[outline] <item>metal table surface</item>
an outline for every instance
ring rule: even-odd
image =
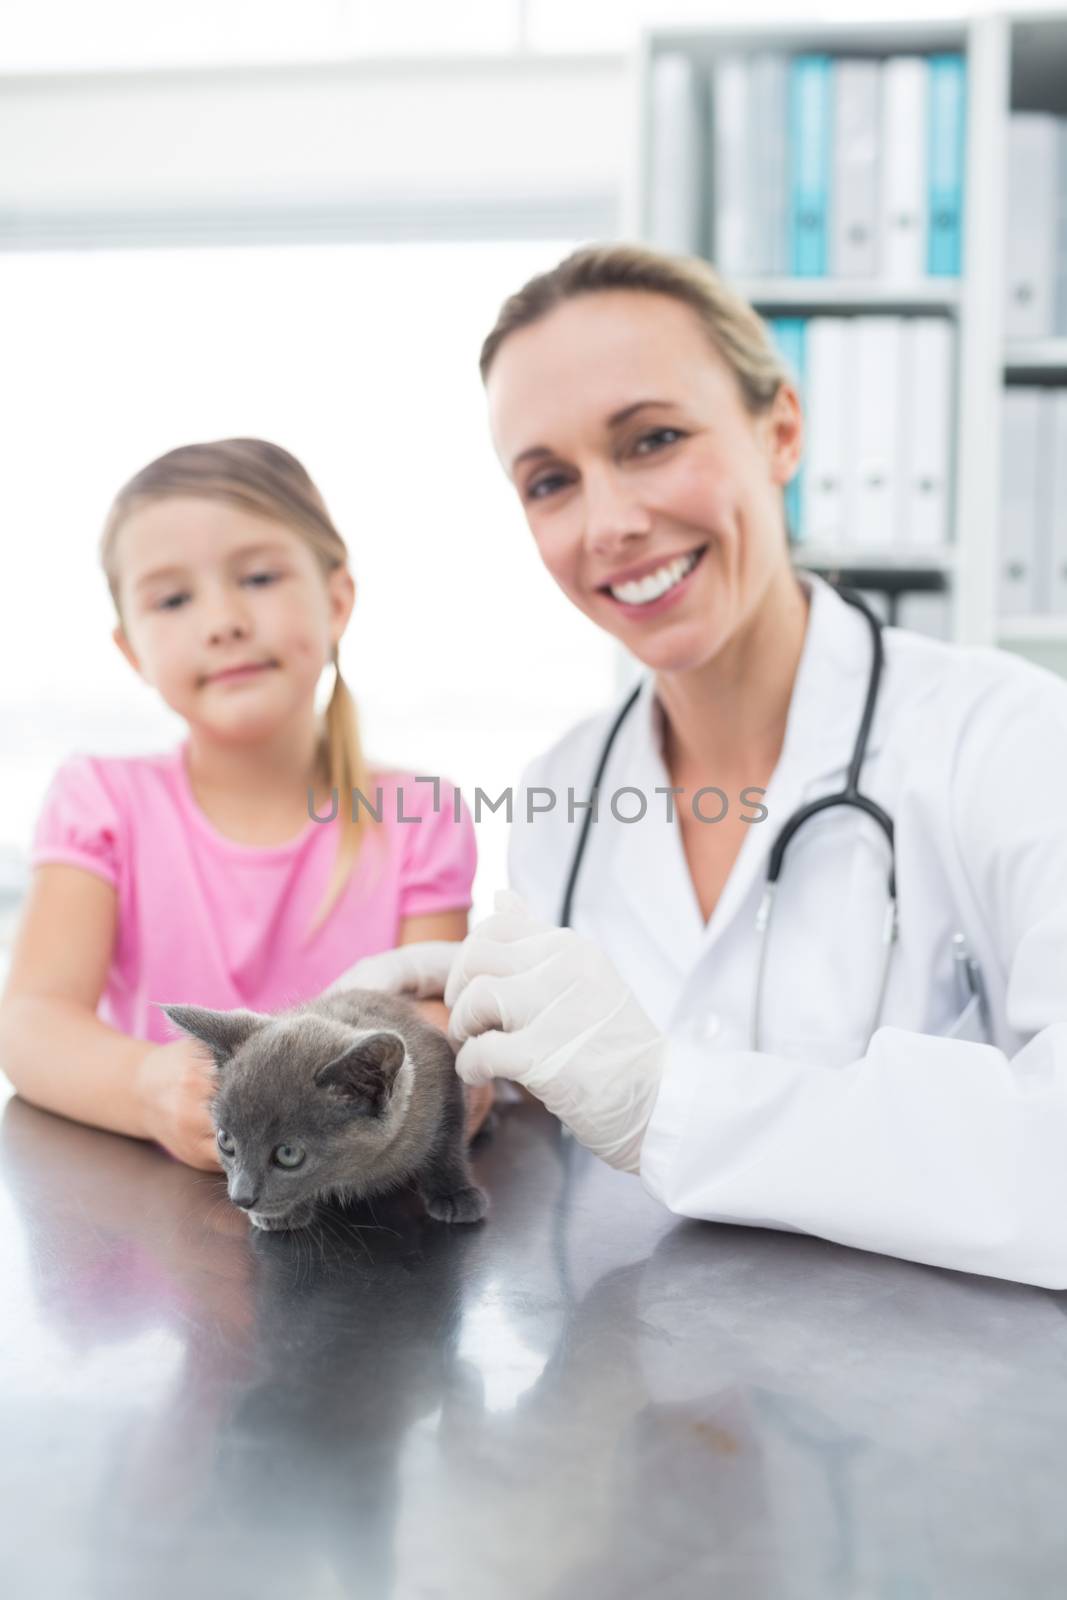
[[[0,1267],[2,1295],[0,1519],[4,1600],[196,1596],[285,1600],[689,1596],[837,1600],[1064,1596],[1067,1586],[1067,1296],[846,1250],[800,1236],[682,1221],[667,1214],[633,1180],[596,1163],[535,1106],[511,1103],[474,1163],[493,1200],[490,1221],[473,1230],[428,1223],[412,1195],[334,1217],[316,1235],[257,1235],[226,1201],[220,1180],[185,1169],[152,1147],[79,1127],[10,1098],[0,1109]]]

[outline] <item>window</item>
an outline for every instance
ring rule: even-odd
[[[582,715],[611,701],[616,679],[613,645],[560,596],[537,558],[517,500],[491,450],[477,365],[478,348],[506,294],[567,252],[571,242],[304,245],[269,248],[64,252],[0,257],[0,426],[4,443],[7,582],[0,586],[0,713],[8,729],[0,847],[25,847],[49,774],[70,752],[129,753],[170,747],[185,727],[131,671],[108,636],[115,620],[95,549],[110,496],[140,465],[179,443],[238,435],[266,436],[296,453],[316,480],[350,549],[360,595],[341,653],[372,759],[446,775],[471,796],[477,784],[494,796],[518,778],[523,765]],[[506,826],[502,812],[480,824],[479,913],[505,881]]]

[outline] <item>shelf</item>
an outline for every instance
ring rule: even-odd
[[[1067,376],[1067,335],[1031,341],[1009,343],[1006,348],[1004,364],[1005,372],[1010,375],[1027,372]]]
[[[957,567],[957,552],[954,546],[944,546],[932,549],[903,547],[883,548],[859,545],[821,545],[799,541],[790,544],[790,553],[794,564],[804,567],[911,569],[952,572]]]
[[[857,22],[828,20],[758,22],[751,26],[698,26],[676,23],[644,30],[646,50],[684,50],[705,63],[722,51],[757,53],[772,48],[789,52],[819,50],[838,55],[881,55],[966,50],[968,37],[966,19],[926,20],[916,18],[899,21],[861,20]]]
[[[999,617],[997,624],[997,636],[1000,641],[1016,643],[1067,643],[1067,614],[1032,614],[1013,617]]]
[[[994,641],[1044,659],[1067,679],[1067,615],[997,616],[1003,465],[1003,395],[1009,387],[1067,391],[1067,329],[1053,337],[1024,342],[1005,338],[1003,249],[1008,220],[1006,160],[1010,109],[1067,114],[1067,0],[1059,0],[1058,9],[1039,18],[997,11],[929,24],[915,18],[887,24],[753,21],[751,26],[684,26],[647,32],[637,76],[640,140],[633,175],[630,226],[639,234],[643,215],[651,218],[653,70],[659,52],[682,52],[694,61],[700,94],[692,212],[693,237],[708,239],[715,229],[714,158],[708,131],[714,68],[727,57],[821,52],[855,59],[961,51],[967,60],[962,258],[967,266],[963,277],[899,279],[736,275],[727,280],[765,319],[878,316],[945,319],[954,337],[947,514],[940,548],[876,547],[850,543],[790,543],[789,556],[795,567],[845,575],[853,588],[890,594],[898,587],[943,592],[950,638],[962,643]],[[781,204],[780,174],[774,181]]]
[[[895,284],[862,279],[800,278],[744,278],[731,286],[759,309],[776,308],[889,312],[898,310],[943,312],[956,310],[960,300],[960,281],[954,278],[920,280],[916,282]]]

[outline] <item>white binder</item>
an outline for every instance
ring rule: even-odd
[[[900,528],[901,542],[911,547],[929,549],[940,548],[948,543],[951,439],[953,435],[955,328],[945,317],[914,317],[903,321],[901,372]]]
[[[882,278],[892,281],[912,281],[925,275],[927,237],[926,209],[927,181],[928,69],[925,60],[916,56],[890,56],[883,66],[881,150],[882,168],[880,251]]]
[[[897,623],[900,627],[948,642],[952,636],[949,596],[945,592],[919,591],[902,595],[898,607]]]
[[[1035,612],[1047,614],[1051,611],[1055,561],[1053,541],[1053,511],[1055,468],[1053,453],[1054,408],[1055,390],[1043,389],[1038,392],[1038,410],[1036,456],[1037,485],[1035,494],[1033,608]]]
[[[671,253],[694,254],[701,253],[703,208],[702,120],[697,75],[692,59],[679,51],[660,55],[653,62],[651,84],[650,235],[656,246]]]
[[[889,621],[889,603],[888,598],[884,591],[859,588],[856,592],[874,614],[886,625]]]
[[[878,267],[878,207],[881,125],[881,69],[878,61],[844,58],[835,63],[834,90],[836,98],[833,191],[831,208],[832,232],[830,257],[832,274],[844,277],[875,277]]]
[[[749,69],[747,60],[740,56],[725,56],[715,61],[711,84],[711,129],[713,160],[713,211],[712,260],[719,273],[727,279],[742,278],[750,273],[749,212],[754,202],[749,183],[748,130]]]
[[[1007,153],[1007,192],[1005,336],[1011,340],[1028,340],[1052,335],[1055,319],[1059,135],[1058,120],[1050,114],[1013,113],[1009,119]]]
[[[788,275],[789,269],[788,197],[787,186],[787,59],[784,54],[759,54],[751,58],[748,99],[748,128],[750,200],[749,208],[748,269],[755,275]]]
[[[1002,398],[1002,448],[997,597],[999,611],[1004,615],[1030,614],[1036,609],[1038,584],[1034,572],[1037,539],[1039,460],[1042,391],[1029,388],[1006,388]]]
[[[847,405],[855,410],[853,446],[846,461],[846,537],[850,543],[886,550],[900,541],[900,479],[902,318],[881,315],[856,317],[850,331],[846,377]]]
[[[836,317],[813,317],[807,325],[806,383],[808,441],[803,482],[803,519],[804,543],[839,544],[847,538],[844,471],[851,449],[849,419],[853,408],[849,390],[848,343],[849,327],[847,319]]]
[[[1067,337],[1067,118],[1059,118],[1058,208],[1059,230],[1057,249],[1058,270],[1057,307],[1054,322],[1054,332],[1062,337]]]
[[[1049,543],[1051,571],[1048,588],[1050,610],[1067,618],[1067,389],[1049,391],[1047,398],[1050,426],[1048,430],[1051,463],[1050,518],[1050,532]]]

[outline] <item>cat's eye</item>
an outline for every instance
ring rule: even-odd
[[[233,1139],[229,1133],[223,1129],[219,1129],[217,1133],[217,1143],[220,1150],[224,1154],[230,1156],[234,1155],[235,1151],[235,1144]]]
[[[277,1166],[287,1169],[294,1169],[300,1166],[305,1158],[305,1151],[299,1146],[283,1144],[276,1147],[271,1156]]]

